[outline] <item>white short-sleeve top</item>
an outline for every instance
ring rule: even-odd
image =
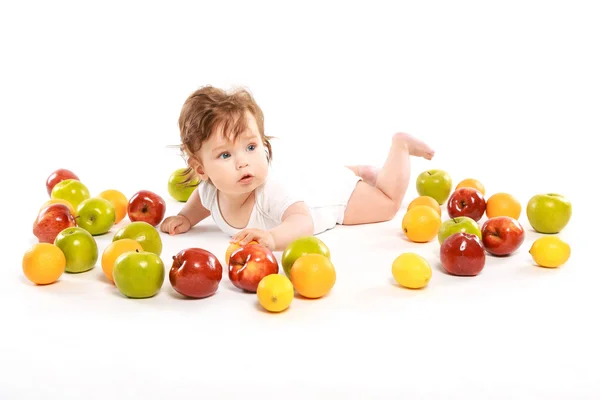
[[[242,230],[252,228],[264,230],[270,230],[281,224],[283,216],[288,207],[297,202],[305,202],[312,214],[314,226],[314,235],[332,228],[337,224],[343,223],[344,212],[349,198],[353,191],[359,178],[345,168],[340,173],[325,182],[319,187],[314,186],[315,182],[311,180],[307,185],[295,180],[286,180],[269,177],[265,183],[257,188],[255,192],[255,203],[246,227],[241,229],[233,227],[226,222],[221,213],[218,202],[217,189],[213,184],[202,181],[197,189],[202,205],[210,212],[214,222],[221,230],[230,236],[233,236]]]

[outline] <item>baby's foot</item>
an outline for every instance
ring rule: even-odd
[[[422,141],[406,133],[395,133],[393,140],[398,141],[405,143],[408,149],[410,155],[424,158],[428,160],[432,159],[435,153],[435,151]]]

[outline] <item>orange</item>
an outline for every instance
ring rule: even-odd
[[[334,267],[329,258],[321,254],[312,253],[303,255],[296,260],[292,266],[290,272],[290,278],[294,287],[299,294],[307,298],[319,298],[327,294],[333,287],[336,281],[336,272]]]
[[[229,266],[229,259],[231,255],[233,252],[241,247],[242,246],[238,244],[240,243],[231,243],[226,250],[225,259],[225,265]],[[248,243],[248,245],[253,244],[259,244],[259,243],[255,241],[252,241]]]
[[[412,207],[404,216],[402,222],[402,229],[408,239],[413,242],[422,243],[429,242],[437,236],[441,223],[441,216],[431,207],[424,205],[418,205]]]
[[[429,196],[419,196],[411,201],[407,207],[407,211],[411,210],[414,206],[421,205],[429,206],[432,207],[441,217],[441,208],[438,202],[433,198]]]
[[[457,184],[456,189],[467,187],[472,188],[477,190],[482,193],[481,194],[485,196],[485,189],[482,183],[479,181],[475,179],[469,178],[470,179],[465,179],[460,182]]]
[[[511,217],[517,220],[519,219],[521,213],[522,207],[519,201],[511,195],[507,193],[496,193],[487,200],[486,207],[486,216],[489,218],[500,216],[506,216]]]
[[[25,252],[22,261],[22,269],[27,279],[36,284],[41,285],[50,284],[56,282],[65,270],[66,264],[66,257],[60,248],[53,244],[49,243],[39,243],[34,245]]]
[[[40,207],[40,211],[44,208],[52,204],[62,204],[66,205],[69,209],[70,212],[73,217],[76,217],[77,215],[76,211],[72,204],[66,200],[62,199],[51,199],[47,201]]]
[[[109,201],[113,205],[115,209],[115,224],[119,223],[127,215],[128,200],[124,194],[118,190],[110,189],[111,190],[106,190],[100,193],[97,197],[99,197]]]
[[[140,243],[133,239],[119,239],[109,244],[102,253],[101,263],[102,269],[107,278],[114,283],[113,274],[113,269],[116,259],[122,254],[128,251],[136,251],[134,250],[142,251],[143,249]]]

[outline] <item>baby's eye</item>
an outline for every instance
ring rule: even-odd
[[[252,144],[248,146],[248,150],[252,151],[255,150],[256,146],[253,144]]]
[[[219,158],[226,159],[230,157],[230,154],[227,152],[223,152],[225,153],[221,153],[219,156]]]

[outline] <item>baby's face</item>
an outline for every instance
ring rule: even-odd
[[[247,129],[234,142],[232,137],[225,138],[220,130],[212,134],[210,138],[203,144],[200,150],[200,158],[204,171],[218,190],[230,195],[242,194],[251,192],[266,181],[268,170],[268,161],[263,142],[255,119],[251,113],[245,113],[248,120]]]

